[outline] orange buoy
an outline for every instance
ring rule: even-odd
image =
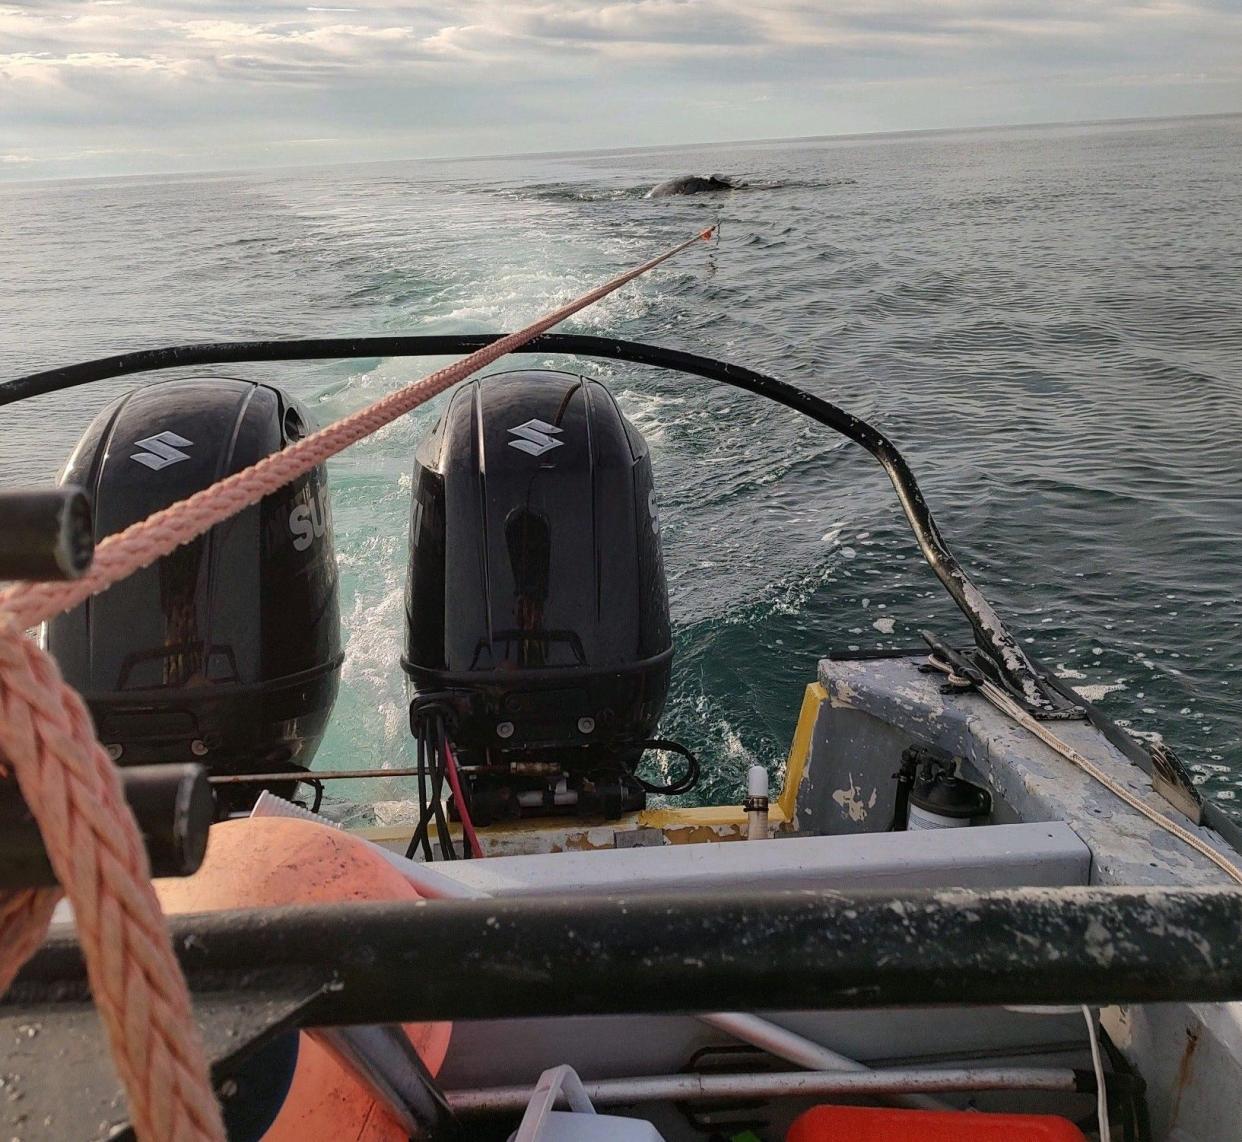
[[[155,888],[166,913],[195,912],[299,903],[417,899],[420,895],[392,865],[363,840],[337,829],[300,819],[250,818],[219,823],[211,829],[206,857],[200,870],[190,878],[156,880]],[[279,1113],[263,1137],[263,1142],[314,1142],[319,1139],[346,1142],[405,1142],[406,1132],[334,1056],[305,1032],[299,1036],[296,1067],[291,1086]],[[406,1033],[432,1075],[439,1071],[447,1052],[452,1023],[405,1024]]]

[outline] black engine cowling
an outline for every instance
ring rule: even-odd
[[[462,763],[512,774],[537,766],[569,776],[569,792],[616,810],[642,803],[641,789],[628,778],[657,725],[666,700],[672,656],[671,633],[651,464],[646,443],[600,383],[561,372],[525,371],[498,374],[461,386],[417,455],[411,518],[405,668],[413,689],[412,720],[432,707],[446,716]],[[508,782],[513,800],[530,791],[539,782]],[[545,787],[541,795],[547,806],[564,801]]]
[[[341,661],[338,597],[326,471],[322,466],[48,625],[47,642],[67,680],[85,696],[101,739],[122,765],[198,761],[217,773],[252,773],[307,768],[322,737],[337,693]],[[60,478],[91,491],[96,537],[103,538],[279,450],[310,431],[305,410],[276,387],[235,379],[203,378],[163,382],[128,393],[101,413],[84,434]],[[225,806],[239,809],[254,800],[258,786],[219,786]]]

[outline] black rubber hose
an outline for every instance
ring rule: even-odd
[[[419,801],[420,812],[417,826],[406,852],[407,859],[414,859],[421,844],[425,861],[430,861],[434,859],[428,835],[429,817],[426,780],[427,758],[425,727],[421,722],[417,731],[417,758]]]
[[[700,775],[700,767],[697,757],[687,748],[679,743],[668,740],[651,740],[640,743],[644,750],[658,750],[676,753],[687,760],[687,771],[681,778],[663,786],[647,781],[634,773],[633,778],[646,792],[659,795],[676,796],[690,791],[697,785]]]

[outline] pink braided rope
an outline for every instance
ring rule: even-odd
[[[122,1082],[129,1096],[137,1132],[142,1139],[222,1139],[224,1135],[188,995],[150,879],[145,848],[124,798],[118,771],[96,739],[88,711],[78,694],[63,683],[55,663],[0,611],[0,751],[14,769],[21,791],[38,821],[53,869],[72,902],[89,978]],[[0,981],[5,987],[42,940],[58,890],[14,894],[25,909],[10,914],[7,901],[0,941]]]
[[[92,568],[79,580],[58,583],[20,584],[0,592],[0,610],[8,612],[28,628],[73,607],[194,538],[399,417],[694,244],[711,236],[712,227],[691,239],[592,290],[519,331],[509,335],[432,374],[393,393],[245,469],[105,539],[96,550]]]
[[[102,541],[88,575],[69,583],[13,585],[0,593],[0,767],[10,767],[42,833],[52,867],[72,903],[90,983],[130,1105],[140,1140],[223,1140],[225,1135],[188,994],[154,890],[140,832],[124,799],[119,774],[97,739],[83,699],[62,680],[55,662],[22,634],[24,630],[80,603],[201,534],[368,435],[711,234],[710,229],[593,290],[526,327],[394,393],[242,471]],[[42,942],[59,889],[0,894],[0,993],[8,987],[22,965]]]

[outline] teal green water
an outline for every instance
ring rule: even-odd
[[[398,163],[271,174],[0,185],[0,377],[122,350],[179,342],[281,336],[511,329],[715,220],[722,235],[566,325],[726,357],[797,383],[874,422],[904,449],[953,548],[1029,648],[1138,732],[1164,735],[1214,793],[1231,800],[1242,776],[1242,274],[1242,117],[446,163]],[[603,378],[653,445],[679,657],[665,730],[702,752],[708,795],[739,796],[744,769],[756,759],[780,768],[804,686],[827,648],[915,646],[921,625],[962,636],[965,627],[917,554],[886,479],[864,453],[784,410],[705,382],[628,367],[562,359],[554,363]],[[434,404],[393,425],[331,465],[347,650],[342,693],[320,763],[339,768],[390,765],[411,760],[399,666],[409,473],[415,444],[438,413]],[[120,389],[111,384],[0,411],[0,484],[51,477],[95,411]],[[441,362],[365,361],[230,369],[275,380],[309,399],[321,421],[333,420]],[[753,185],[713,198],[644,200],[653,182],[687,171],[726,171]],[[404,796],[396,781],[376,781],[355,794],[366,799]]]

